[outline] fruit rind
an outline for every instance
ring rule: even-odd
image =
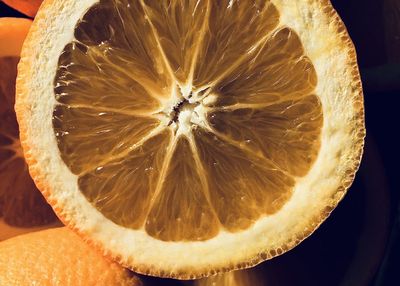
[[[194,279],[232,270],[247,268],[290,250],[315,231],[342,199],[353,180],[361,160],[365,135],[363,97],[355,50],[344,25],[328,0],[305,0],[294,3],[282,0],[273,0],[281,14],[281,21],[299,34],[307,54],[315,65],[319,79],[317,91],[322,103],[325,122],[322,133],[322,147],[316,162],[306,177],[299,180],[292,200],[279,212],[256,223],[251,229],[233,235],[222,233],[210,241],[198,243],[169,243],[156,241],[138,230],[135,234],[116,231],[119,227],[107,221],[95,210],[88,210],[89,203],[79,196],[73,181],[74,177],[60,159],[51,124],[51,111],[55,103],[52,85],[59,55],[65,44],[72,39],[75,23],[95,1],[46,0],[39,11],[23,48],[17,82],[17,95],[16,110],[20,128],[22,144],[32,177],[57,214],[63,222],[82,236],[87,242],[130,269],[143,274],[182,279]],[[49,31],[42,27],[54,27]]]
[[[3,285],[53,285],[57,284],[64,285],[117,285],[132,286],[143,285],[139,277],[133,273],[114,262],[102,257],[101,254],[92,249],[87,245],[74,233],[66,227],[59,227],[22,235],[0,242],[0,280]]]

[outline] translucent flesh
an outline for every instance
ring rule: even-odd
[[[208,184],[210,191],[210,201],[217,214],[222,225],[229,231],[237,231],[247,228],[262,215],[272,214],[279,210],[291,195],[291,190],[294,184],[294,179],[278,169],[269,161],[259,156],[247,152],[237,144],[222,140],[217,136],[211,133],[198,129],[195,133],[196,144],[200,154],[200,158],[203,163]]]
[[[194,163],[194,157],[188,140],[183,136],[178,139],[167,170],[164,179],[162,186],[155,198],[153,206],[149,214],[146,224],[146,231],[151,235],[160,239],[167,240],[203,240],[212,237],[218,233],[218,220],[207,199],[207,195],[204,191],[205,187],[202,183],[202,174]]]
[[[103,160],[110,160],[114,157],[118,157],[125,153],[129,152],[140,140],[159,124],[159,121],[155,118],[112,112],[108,112],[107,110],[87,108],[74,108],[64,105],[58,105],[55,109],[53,115],[53,124],[62,155],[73,173],[80,174],[102,165]]]
[[[310,166],[317,156],[319,148],[319,133],[314,132],[322,125],[322,119],[320,103],[314,94],[309,96],[297,99],[286,101],[257,108],[237,108],[227,109],[210,112],[208,118],[214,132],[225,138],[229,142],[243,142],[240,146],[241,148],[269,159],[279,169],[295,176],[304,176],[308,171]]]
[[[320,102],[315,93],[317,78],[313,65],[305,54],[299,37],[288,27],[279,27],[279,11],[268,1],[154,1],[102,0],[89,10],[75,27],[75,39],[65,47],[60,57],[54,88],[58,104],[54,109],[53,124],[61,156],[72,172],[78,176],[79,187],[88,200],[105,216],[119,225],[134,229],[143,229],[154,238],[166,241],[209,240],[221,231],[235,232],[247,229],[261,217],[277,213],[290,198],[297,178],[307,174],[318,154],[323,116]],[[194,116],[201,117],[198,121],[192,120]],[[201,106],[202,116],[196,111]]]
[[[143,225],[149,211],[151,200],[156,189],[157,182],[160,176],[160,171],[167,152],[168,145],[171,140],[171,133],[166,130],[150,138],[138,146],[126,156],[113,160],[102,166],[100,166],[79,178],[79,184],[82,191],[90,202],[108,218],[117,223],[124,226],[134,228],[139,228]]]

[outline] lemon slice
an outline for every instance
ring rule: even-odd
[[[344,26],[328,1],[191,1],[64,0],[44,1],[25,43],[19,68],[17,110],[23,146],[31,172],[38,186],[64,222],[111,257],[135,271],[146,274],[185,279],[202,277],[219,272],[248,267],[281,254],[298,244],[318,227],[343,197],[359,165],[365,135],[362,91],[354,48]]]

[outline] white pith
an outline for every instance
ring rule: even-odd
[[[143,230],[126,229],[108,220],[90,204],[79,190],[76,175],[73,175],[61,159],[52,125],[52,114],[56,103],[53,84],[59,56],[65,45],[72,40],[75,24],[97,0],[77,1],[63,0],[54,2],[51,8],[52,16],[42,19],[40,25],[52,28],[35,31],[38,40],[36,48],[28,52],[31,65],[29,86],[30,94],[23,99],[18,99],[17,106],[29,105],[29,112],[24,114],[27,130],[26,138],[30,142],[30,151],[25,155],[34,157],[41,170],[40,174],[51,190],[50,200],[56,200],[62,210],[61,215],[83,233],[90,234],[90,238],[128,265],[136,265],[142,269],[159,269],[166,277],[170,273],[191,272],[191,269],[219,269],[245,261],[255,257],[262,252],[267,253],[266,258],[274,256],[268,251],[280,249],[283,244],[287,249],[296,244],[302,233],[309,233],[320,222],[318,218],[327,206],[334,206],[346,191],[338,189],[343,183],[350,161],[354,161],[354,149],[359,139],[359,132],[353,128],[357,110],[352,100],[358,97],[359,90],[353,80],[352,70],[347,67],[353,62],[349,52],[349,46],[336,43],[340,36],[335,25],[321,7],[321,1],[317,0],[292,1],[286,0],[272,0],[280,12],[280,26],[288,26],[296,32],[302,41],[306,54],[314,64],[318,77],[318,84],[315,92],[322,104],[324,121],[321,138],[321,147],[317,160],[307,175],[297,181],[292,197],[281,210],[256,222],[250,229],[236,233],[220,232],[217,236],[209,240],[200,242],[165,242],[152,238]],[[178,132],[186,133],[189,122],[200,125],[204,111],[201,106],[206,102],[195,107],[193,111],[181,112],[179,122],[184,123],[177,127]],[[174,105],[165,105],[167,109]]]
[[[212,94],[207,94],[200,97],[199,91],[193,91],[190,84],[183,85],[177,82],[175,82],[172,86],[171,96],[165,101],[161,103],[161,111],[157,113],[162,125],[166,128],[171,128],[174,132],[174,137],[185,136],[189,138],[191,137],[191,131],[194,126],[207,127],[207,121],[206,117],[207,111],[207,106],[212,102],[213,98]],[[178,116],[175,121],[173,117],[174,113],[174,108],[182,101],[186,101],[187,103],[179,109]]]

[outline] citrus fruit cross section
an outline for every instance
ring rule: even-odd
[[[271,215],[280,210],[291,197],[296,180],[307,174],[318,155],[323,117],[321,104],[315,90],[318,80],[314,66],[305,53],[299,36],[289,27],[280,25],[280,14],[270,1],[120,1],[102,0],[89,9],[75,26],[74,39],[66,45],[60,56],[54,86],[57,103],[53,115],[53,126],[61,156],[68,167],[78,178],[79,188],[84,195],[103,215],[117,224],[131,229],[143,229],[154,238],[165,241],[190,241],[211,239],[221,231],[236,232],[247,229],[261,217]]]

